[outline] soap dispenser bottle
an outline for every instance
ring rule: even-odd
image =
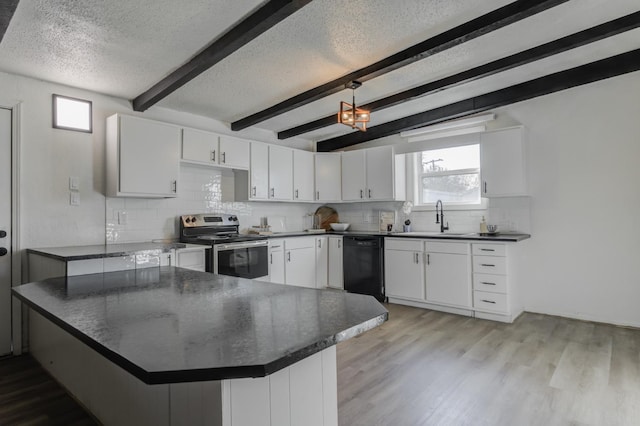
[[[480,223],[480,234],[486,234],[488,233],[487,224],[484,216],[482,216],[482,219]]]

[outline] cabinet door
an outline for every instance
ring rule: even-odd
[[[519,127],[492,132],[484,133],[481,136],[480,152],[481,158],[481,167],[482,197],[489,197],[527,195],[526,182],[523,129]]]
[[[293,150],[293,176],[294,190],[293,197],[295,201],[314,201],[314,153],[309,151]]]
[[[422,251],[385,250],[385,279],[386,295],[390,297],[396,297],[424,301],[425,297],[425,287],[424,276],[423,255]]]
[[[365,197],[371,200],[394,200],[394,179],[395,175],[394,171],[395,161],[394,150],[392,146],[382,146],[384,147],[373,148],[365,150],[366,158],[366,179],[367,185]]]
[[[341,166],[341,153],[315,153],[315,199],[318,201],[341,201],[342,197],[341,190],[342,175]]]
[[[276,248],[276,245],[272,245],[270,249],[270,282],[274,283],[285,284],[285,272],[284,251],[282,243],[278,243]]]
[[[469,255],[463,254],[437,253],[427,252],[426,277],[426,300],[429,302],[467,308],[471,308],[472,304],[470,260]]]
[[[316,237],[316,248],[315,246],[316,254],[316,288],[323,288],[327,287],[328,283],[328,251],[328,237]]]
[[[264,200],[268,199],[269,178],[269,149],[267,144],[257,143],[252,142],[250,145],[250,168],[249,199],[254,200]]]
[[[208,164],[217,164],[219,155],[218,150],[218,140],[219,136],[215,133],[202,131],[188,128],[182,128],[182,159],[185,160]]]
[[[293,150],[289,148],[277,146],[269,146],[269,160],[268,164],[269,176],[269,198],[276,200],[292,200],[293,196]]]
[[[224,135],[221,135],[219,145],[219,164],[225,166],[240,169],[249,169],[249,149],[250,142],[246,140]]]
[[[316,279],[315,274],[315,251],[313,247],[307,247],[309,248],[304,248],[289,250],[285,251],[285,284],[304,287],[315,288],[315,283]]]
[[[125,116],[120,116],[119,141],[119,171],[120,183],[119,192],[129,195],[175,197],[177,196],[180,156],[181,129],[176,126],[154,121]]]
[[[331,236],[328,240],[329,244],[328,279],[328,286],[333,288],[344,289],[343,268],[343,254],[342,237],[337,237]]]
[[[366,176],[365,165],[365,150],[360,150],[358,151],[351,151],[342,153],[342,197],[344,201],[361,201],[366,198],[365,190],[366,188],[365,180]]]

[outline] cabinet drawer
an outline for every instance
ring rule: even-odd
[[[472,246],[472,251],[474,255],[495,256],[506,256],[506,246],[503,244],[495,244],[474,243]]]
[[[315,237],[300,237],[296,238],[288,238],[285,240],[285,249],[287,250],[307,248],[315,248]]]
[[[498,293],[507,293],[507,278],[505,275],[501,275],[483,274],[475,273],[473,276],[473,286],[474,290],[484,291]]]
[[[441,242],[427,241],[425,244],[425,251],[428,252],[440,253],[459,254],[469,254],[469,243],[453,242]]]
[[[492,293],[481,291],[474,291],[474,308],[479,310],[488,311],[498,312],[503,313],[508,313],[507,298],[506,294]]]
[[[476,273],[493,274],[506,275],[506,258],[502,257],[484,256],[473,256],[473,272]]]
[[[385,249],[394,250],[421,252],[423,251],[424,240],[401,238],[385,238]]]

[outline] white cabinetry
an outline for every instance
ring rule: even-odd
[[[183,268],[205,272],[205,252],[207,247],[202,245],[188,245],[184,248],[175,249],[175,266]]]
[[[293,185],[294,183],[293,197],[294,201],[314,201],[314,153],[309,151],[297,150],[293,150]]]
[[[329,253],[328,246],[328,236],[319,236],[315,237],[316,265],[316,288],[326,288],[328,284],[328,266],[329,268],[328,260]]]
[[[107,118],[106,141],[106,164],[107,196],[116,197],[165,198],[177,196],[180,158],[181,129],[177,126],[130,116],[116,114]]]
[[[269,260],[270,264],[269,267],[270,281],[273,283],[285,284],[285,273],[284,250],[284,239],[273,239],[269,241]]]
[[[329,260],[328,261],[328,286],[333,288],[344,289],[343,264],[343,240],[342,236],[329,236],[328,239],[329,244],[328,251]]]
[[[366,161],[365,150],[357,150],[342,153],[342,199],[345,201],[363,201],[365,198],[366,184]]]
[[[512,322],[523,310],[518,300],[515,287],[512,283],[515,273],[514,262],[515,248],[506,244],[488,243],[474,243],[472,247],[473,259],[473,303],[476,313],[476,317],[506,322]]]
[[[269,197],[269,146],[265,144],[256,142],[251,142],[250,147],[250,160],[249,183],[249,200],[267,200]]]
[[[516,127],[481,134],[480,144],[482,197],[522,196],[527,193],[524,128]]]
[[[426,298],[427,302],[440,304],[463,308],[472,308],[471,287],[470,243],[464,242],[439,242],[427,241],[425,245],[426,261]]]
[[[249,150],[250,143],[249,141],[234,137],[225,135],[220,135],[219,140],[219,165],[231,168],[244,169],[249,169]]]
[[[342,157],[342,200],[347,201],[354,201],[401,200],[405,199],[404,172],[404,164],[401,156],[396,158],[393,146],[379,147],[355,151],[343,152]]]
[[[342,197],[341,190],[342,175],[341,170],[341,153],[315,153],[315,200],[325,202],[332,202],[341,201]]]
[[[285,239],[284,244],[285,254],[285,284],[314,288],[316,287],[316,264],[315,237],[300,237]]]
[[[268,147],[269,154],[268,159],[269,193],[268,198],[274,200],[292,200],[293,196],[293,150],[289,148],[272,145]]]
[[[385,288],[387,297],[395,297],[419,301],[424,301],[425,297],[424,263],[423,249],[424,243],[422,240],[418,240],[403,238],[385,238]]]

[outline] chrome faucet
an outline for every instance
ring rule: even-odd
[[[440,232],[444,234],[444,231],[449,229],[448,221],[445,227],[444,215],[443,204],[441,200],[437,200],[436,205],[436,224],[440,224]],[[438,213],[438,204],[440,207],[440,213]]]

